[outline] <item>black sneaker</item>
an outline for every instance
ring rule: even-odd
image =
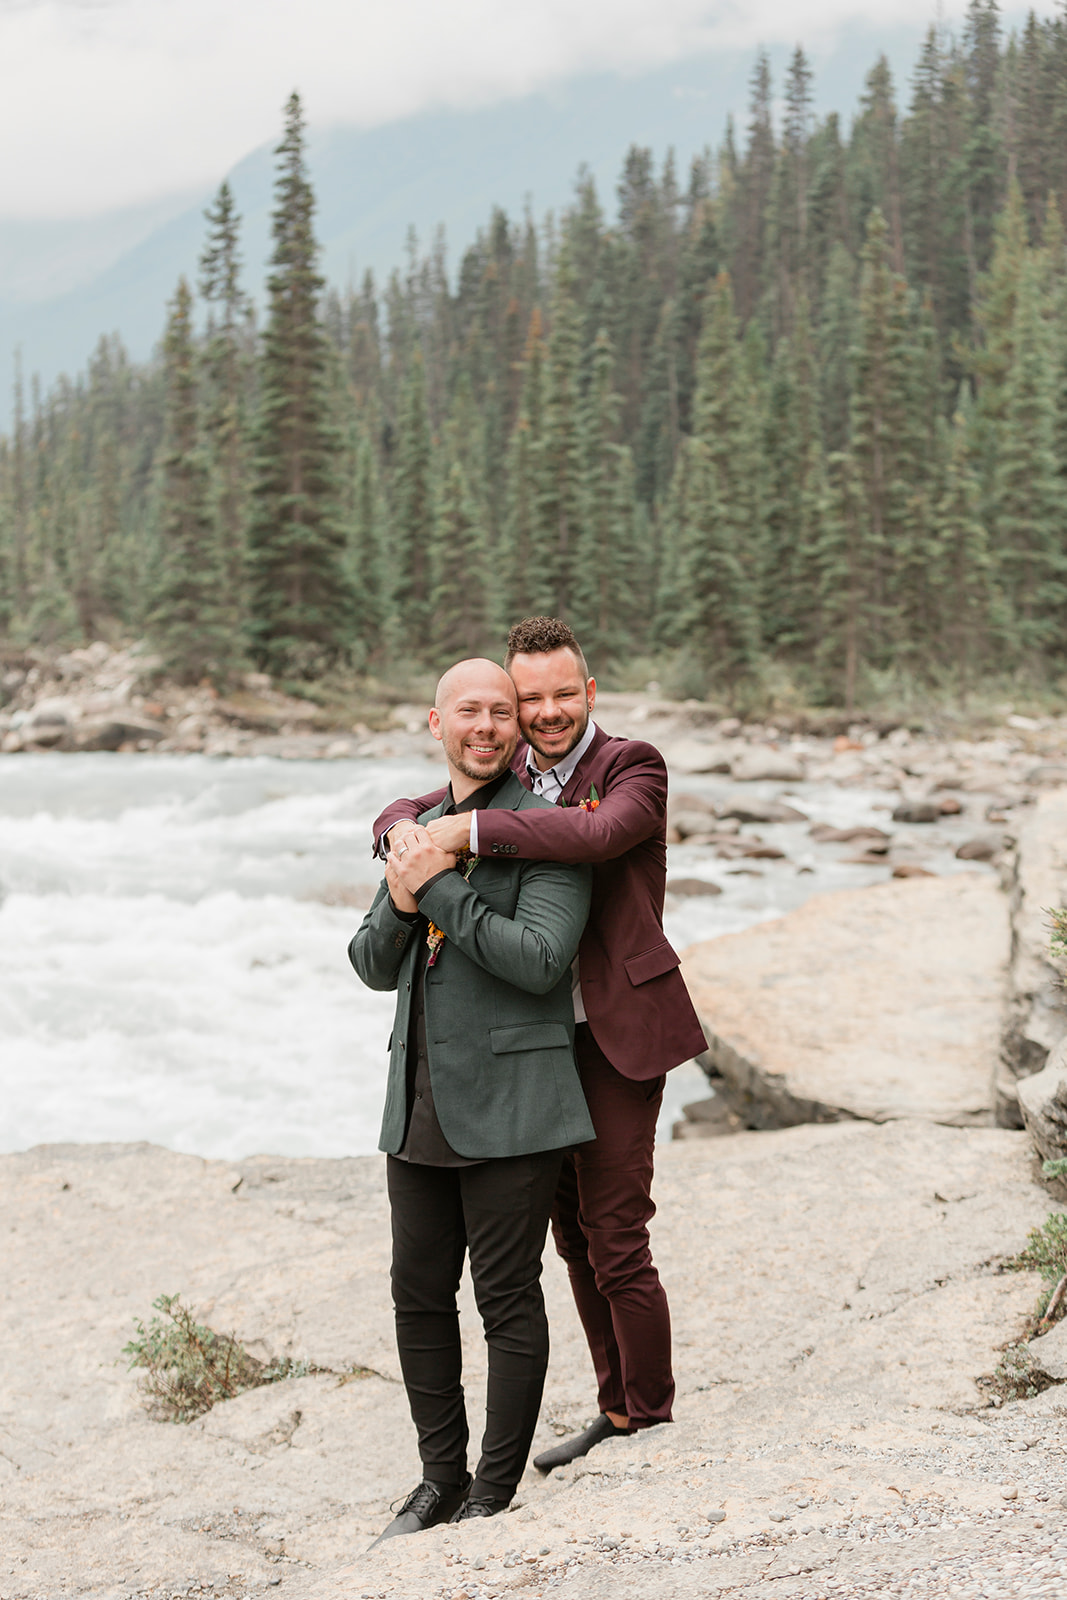
[[[449,1520],[453,1523],[494,1516],[506,1510],[510,1504],[510,1500],[504,1500],[489,1498],[471,1498],[467,1499]]]
[[[446,1485],[423,1480],[406,1499],[394,1519],[367,1549],[372,1549],[386,1540],[398,1536],[415,1533],[452,1520],[455,1513],[462,1507],[473,1481],[468,1473],[461,1485]]]

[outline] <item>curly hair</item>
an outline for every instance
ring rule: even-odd
[[[588,681],[589,673],[584,654],[571,628],[560,619],[544,616],[536,616],[520,620],[508,632],[504,662],[505,669],[509,669],[514,656],[521,654],[533,654],[550,653],[562,648],[570,650],[577,660],[584,681]]]

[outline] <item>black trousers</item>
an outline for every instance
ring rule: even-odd
[[[551,1151],[454,1168],[424,1166],[390,1157],[387,1164],[393,1243],[392,1285],[400,1361],[426,1479],[456,1485],[465,1479],[469,1433],[465,1409],[457,1295],[465,1253],[469,1252],[472,1283],[488,1349],[486,1422],[472,1496],[510,1500],[523,1473],[536,1423],[548,1361],[549,1337],[540,1278],[548,1223],[563,1153]]]

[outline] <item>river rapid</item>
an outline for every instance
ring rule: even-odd
[[[391,796],[424,793],[440,782],[441,767],[426,759],[317,761],[97,754],[4,756],[0,765],[0,1150],[8,1153],[41,1143],[149,1140],[175,1150],[231,1160],[259,1152],[326,1157],[368,1153],[376,1148],[393,999],[364,989],[347,963],[346,946],[363,913],[338,899],[369,900],[380,874],[370,852],[370,822]],[[719,860],[697,846],[671,847],[671,873],[716,881],[720,896],[673,901],[665,923],[676,948],[783,913],[813,892],[883,880],[886,868],[848,865],[795,824],[758,830],[787,851],[785,859],[752,864]],[[796,783],[788,797],[814,820],[841,825],[886,822],[887,793]],[[660,1129],[665,1136],[683,1101],[708,1093],[699,1069],[691,1065],[672,1073]],[[734,787],[728,778],[684,778],[684,788],[718,801]],[[949,827],[936,870],[956,870]],[[781,794],[783,785],[748,784],[746,793]]]

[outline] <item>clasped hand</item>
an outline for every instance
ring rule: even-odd
[[[394,843],[386,858],[386,879],[392,901],[397,910],[410,913],[418,909],[415,892],[438,873],[456,865],[455,853],[443,849],[432,840],[426,828],[413,823]]]

